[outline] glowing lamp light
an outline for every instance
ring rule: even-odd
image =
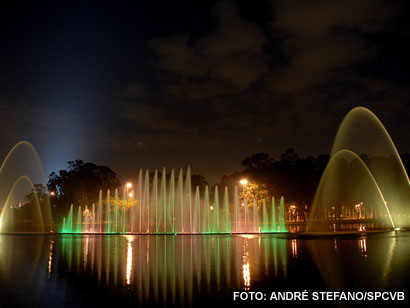
[[[133,193],[131,191],[128,196],[131,198],[133,197]]]
[[[132,183],[130,182],[129,181],[126,185],[127,190],[128,189],[132,187]]]
[[[246,179],[241,179],[240,182],[242,185],[246,185],[248,182],[248,180]]]
[[[50,194],[50,196],[55,196],[55,192],[53,191],[51,191]]]

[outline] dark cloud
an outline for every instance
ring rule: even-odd
[[[181,128],[180,124],[174,120],[172,118],[163,108],[153,106],[149,104],[141,102],[137,102],[127,103],[125,102],[121,104],[122,110],[122,117],[129,120],[133,121],[135,124],[148,127],[152,129],[159,130],[165,129],[166,130],[177,130]]]
[[[288,103],[286,114],[296,114],[293,138],[297,138],[301,131],[324,142],[322,134],[324,128],[330,128],[333,132],[340,119],[349,109],[359,105],[364,105],[371,108],[388,122],[396,112],[407,112],[406,107],[409,97],[403,93],[404,88],[391,80],[383,80],[377,75],[367,75],[364,68],[371,63],[375,66],[382,58],[380,51],[387,44],[380,36],[396,35],[395,21],[402,13],[399,8],[399,2],[371,1],[272,1],[276,13],[272,20],[272,32],[281,39],[281,46],[289,61],[279,69],[271,72],[265,80],[267,87]],[[332,140],[328,135],[328,142]]]
[[[252,82],[257,81],[267,70],[266,62],[267,58],[262,52],[262,48],[266,42],[263,32],[253,23],[244,20],[239,14],[234,4],[230,2],[221,2],[213,10],[217,23],[216,29],[203,37],[190,42],[189,33],[181,34],[167,38],[153,40],[149,43],[158,56],[157,67],[164,73],[177,75],[179,79],[166,85],[167,93],[180,98],[184,92],[188,99],[202,99],[215,96],[236,94],[248,88]]]
[[[64,116],[64,114],[59,112],[58,108],[53,108],[45,104],[34,106],[31,104],[23,102],[13,102],[4,96],[0,94],[0,120],[2,124],[0,128],[0,138],[4,141],[13,142],[19,138],[34,140],[42,140],[49,137],[49,133],[57,129],[68,129],[68,124],[67,120]],[[44,135],[46,131],[48,135]]]
[[[273,31],[283,36],[282,47],[289,59],[289,63],[281,69],[272,73],[267,80],[268,86],[277,92],[290,95],[300,95],[301,91],[316,90],[318,86],[322,85],[340,74],[344,74],[343,68],[354,67],[377,56],[377,44],[373,44],[365,39],[365,34],[372,33],[383,30],[386,22],[393,16],[398,14],[397,8],[390,4],[383,1],[299,1],[275,1],[276,12],[272,22]]]

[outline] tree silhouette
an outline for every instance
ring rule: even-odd
[[[106,166],[99,166],[91,162],[84,163],[82,160],[68,161],[68,170],[61,170],[57,172],[52,172],[49,176],[48,187],[50,192],[53,192],[54,196],[51,196],[51,201],[57,213],[64,215],[66,214],[71,204],[86,206],[86,205],[90,206],[98,201],[99,190],[105,191],[110,188],[111,192],[120,187],[120,183],[115,172]]]

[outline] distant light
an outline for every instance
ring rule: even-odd
[[[126,188],[131,188],[132,187],[132,183],[130,182],[129,182],[126,184]]]
[[[51,196],[55,196],[55,192],[53,191],[51,191],[50,194]]]
[[[133,197],[133,193],[131,191],[128,196],[131,198]]]
[[[211,211],[215,209],[214,208],[213,206],[210,206],[210,209]]]
[[[393,230],[397,231],[401,230],[401,228],[396,228]]]
[[[246,185],[248,182],[248,180],[246,179],[241,179],[240,182],[242,185]]]

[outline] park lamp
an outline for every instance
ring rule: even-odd
[[[242,185],[246,185],[248,182],[248,180],[246,179],[241,179],[240,182]]]
[[[132,187],[132,183],[131,182],[127,182],[129,183],[126,183],[126,188],[128,189]]]

